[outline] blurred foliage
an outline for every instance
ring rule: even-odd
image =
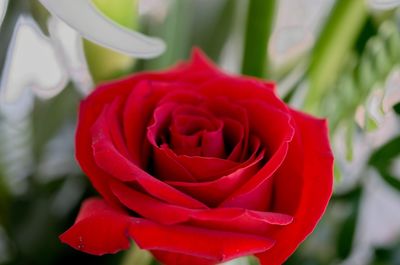
[[[310,85],[305,102],[305,109],[318,115],[320,100],[324,92],[328,89],[330,84],[336,79],[343,64],[345,58],[349,55],[350,49],[355,43],[357,35],[361,30],[364,23],[367,17],[367,8],[364,0],[355,0],[351,1],[345,0],[336,1],[332,11],[325,24],[318,40],[315,45],[311,56],[311,60],[309,68],[309,79]]]
[[[396,17],[389,20],[385,20],[382,24],[378,26],[376,33],[365,41],[365,46],[362,50],[359,55],[354,54],[348,59],[348,63],[345,67],[333,88],[331,93],[328,94],[323,102],[324,110],[321,111],[330,117],[331,128],[334,129],[338,126],[338,123],[347,119],[352,119],[358,106],[363,105],[368,109],[368,98],[374,88],[380,88],[384,86],[384,82],[392,71],[399,66],[400,60],[400,33],[396,21]],[[365,126],[366,130],[371,129],[371,123],[375,123],[369,115],[363,118],[366,120]],[[337,109],[339,103],[341,108]],[[372,128],[377,128],[375,124]]]
[[[33,155],[37,163],[40,163],[41,156],[46,145],[55,135],[66,122],[76,120],[76,113],[81,95],[69,84],[62,92],[51,100],[42,100],[38,99],[36,100],[32,114],[33,124],[33,142],[34,146]],[[51,112],[52,119],[47,118]]]
[[[267,46],[274,24],[278,2],[273,0],[251,0],[247,1],[225,0],[171,0],[165,15],[148,13],[139,17],[137,0],[92,0],[105,16],[130,29],[139,29],[147,34],[161,37],[167,44],[167,51],[159,58],[143,61],[133,59],[84,40],[85,54],[93,79],[98,82],[136,71],[162,69],[188,57],[193,46],[201,47],[215,62],[222,62],[225,47],[233,41],[241,43],[235,52],[242,60],[242,73],[264,78],[274,71],[279,72],[280,84],[301,68],[299,77],[289,85],[287,99],[292,104],[300,100],[302,108],[329,119],[332,139],[343,128],[345,132],[341,140],[345,143],[347,160],[352,161],[356,153],[353,149],[355,137],[366,136],[380,128],[375,112],[371,111],[371,99],[378,90],[379,95],[385,94],[384,86],[390,74],[399,69],[400,55],[400,15],[394,10],[374,12],[367,8],[364,0],[337,0],[327,17],[313,48],[283,71],[271,68]],[[21,121],[9,121],[2,114],[0,123],[0,264],[18,265],[115,264],[158,264],[146,253],[133,246],[128,252],[100,257],[91,256],[76,251],[58,241],[58,236],[72,224],[79,210],[80,203],[86,198],[96,194],[74,161],[73,134],[79,100],[81,96],[70,82],[62,93],[47,101],[35,99],[31,112]],[[394,190],[400,191],[400,173],[393,170],[400,157],[400,132],[396,132],[394,136],[382,145],[369,150],[367,162],[359,165],[362,169],[358,180],[345,191],[334,195],[326,214],[316,230],[286,263],[290,265],[305,264],[310,265],[339,264],[351,256],[354,247],[362,200],[366,194],[364,185],[366,172],[372,168]],[[32,15],[46,34],[48,14],[37,0],[11,0],[0,33],[0,51],[7,51],[18,15]],[[390,245],[377,247],[373,250],[371,265],[400,264],[400,246],[398,241]],[[382,116],[387,115],[382,107],[382,97],[378,97],[377,113]],[[354,119],[359,109],[364,109],[362,124]],[[6,52],[0,52],[0,74],[4,64]],[[400,101],[389,110],[400,114]],[[256,264],[255,258],[250,258],[250,264]],[[302,84],[306,84],[306,90],[302,92]],[[10,150],[9,142],[16,144]],[[336,169],[339,173],[342,169],[337,165]],[[241,38],[231,38],[237,35]]]
[[[224,45],[233,29],[234,17],[236,9],[239,3],[237,1],[227,0],[216,1],[210,0],[174,0],[169,8],[168,15],[165,19],[156,20],[149,16],[144,18],[143,24],[144,30],[147,34],[158,36],[164,40],[167,45],[167,49],[165,53],[159,57],[151,60],[142,61],[137,70],[149,70],[162,69],[172,65],[178,61],[189,57],[192,47],[200,47],[213,61],[218,61]]]

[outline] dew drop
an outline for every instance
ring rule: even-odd
[[[82,250],[84,247],[83,241],[83,237],[81,236],[79,236],[79,240],[78,238],[79,242],[78,246],[77,244],[77,249]]]

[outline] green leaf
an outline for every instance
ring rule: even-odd
[[[268,62],[268,43],[273,27],[274,18],[276,7],[276,0],[250,0],[248,9],[246,29],[244,47],[244,51],[242,67],[242,73],[244,74],[263,78],[267,76]]]

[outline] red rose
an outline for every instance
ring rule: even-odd
[[[332,191],[332,169],[333,159],[328,140],[326,122],[291,109],[276,96],[273,84],[250,78],[230,76],[221,72],[208,62],[200,52],[195,52],[191,62],[182,64],[166,72],[140,73],[125,79],[100,86],[81,103],[76,140],[76,156],[81,166],[103,199],[90,199],[84,203],[75,224],[60,237],[62,241],[79,250],[96,255],[116,252],[129,247],[131,238],[142,248],[150,250],[158,260],[165,264],[180,265],[213,264],[246,255],[256,254],[262,264],[282,264],[313,229],[325,210]]]

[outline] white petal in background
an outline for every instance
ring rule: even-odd
[[[93,88],[93,81],[88,68],[84,54],[82,39],[76,30],[73,29],[64,22],[56,17],[51,17],[48,22],[48,26],[51,38],[54,46],[57,51],[64,66],[67,70],[71,79],[74,82],[75,86],[82,94],[87,95]]]
[[[140,33],[129,30],[119,26],[115,23],[103,16],[94,6],[91,0],[39,0],[53,15],[58,17],[64,21],[73,28],[77,30],[84,37],[92,41],[101,45],[138,58],[151,58],[159,55],[165,50],[165,46],[164,42],[158,39],[148,37]]]
[[[5,15],[6,9],[7,11],[8,0],[0,0],[0,27],[1,25]]]
[[[32,19],[28,17],[22,16],[18,19],[8,52],[0,86],[1,92],[0,97],[2,102],[10,103],[17,101],[25,89],[30,88],[38,96],[44,98],[49,98],[57,94],[65,87],[67,80],[67,73],[59,59],[57,53],[52,44],[49,38],[45,37]]]
[[[0,141],[2,144],[1,152],[2,162],[6,165],[5,169],[8,183],[11,189],[15,193],[22,192],[26,186],[26,177],[29,176],[33,164],[32,153],[32,148],[31,121],[28,117],[31,112],[35,95],[42,98],[49,98],[59,93],[65,86],[67,82],[67,73],[57,56],[57,52],[54,48],[50,39],[44,36],[31,17],[20,16],[15,27],[10,45],[7,52],[5,65],[0,83],[0,112],[2,117],[2,121],[0,125]]]

